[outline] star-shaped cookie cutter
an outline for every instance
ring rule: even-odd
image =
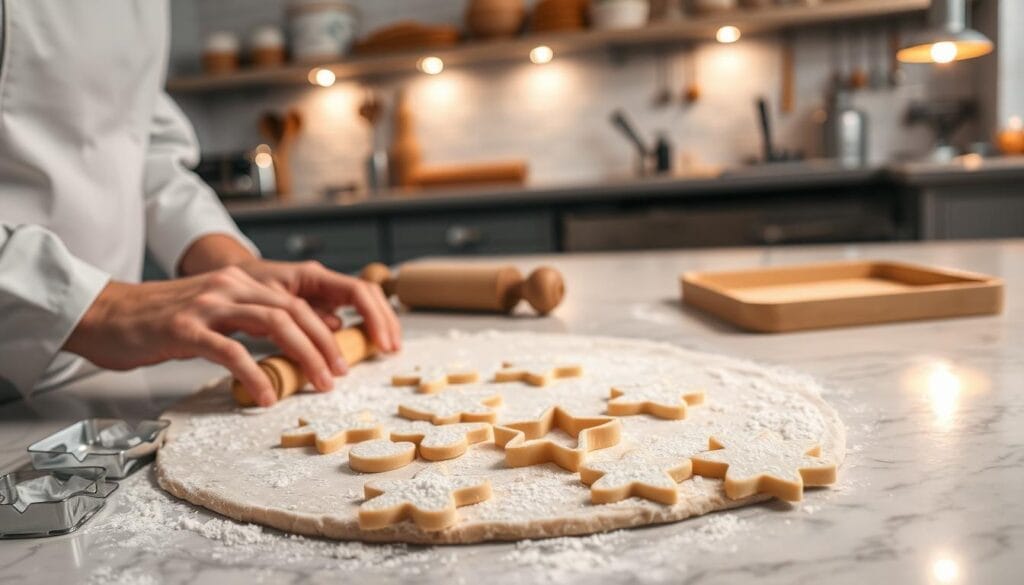
[[[538,419],[504,424],[494,428],[495,444],[505,449],[507,466],[522,467],[551,462],[569,471],[577,471],[589,452],[614,446],[621,441],[622,424],[618,419],[603,416],[591,417],[575,417],[560,406],[549,407]],[[557,428],[577,439],[577,446],[573,448],[562,445],[545,436]]]

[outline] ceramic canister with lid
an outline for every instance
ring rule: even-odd
[[[341,0],[291,0],[288,9],[288,23],[293,60],[303,62],[321,62],[339,58],[347,53],[355,39],[357,30],[357,16],[353,6]]]

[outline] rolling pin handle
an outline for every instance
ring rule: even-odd
[[[380,285],[386,296],[390,296],[394,294],[395,284],[395,280],[388,266],[382,263],[374,262],[364,267],[359,275],[362,280]]]
[[[284,356],[273,356],[259,361],[258,365],[270,381],[279,400],[296,393],[305,385],[307,381],[298,364]],[[340,330],[334,333],[334,339],[343,358],[351,366],[374,356],[378,353],[378,349],[371,343],[363,325]],[[239,406],[248,407],[256,404],[240,381],[234,378],[231,388],[232,395]]]
[[[559,305],[564,298],[565,290],[564,279],[559,271],[551,267],[544,266],[536,269],[529,276],[520,286],[520,292],[523,298],[541,315],[546,315]]]

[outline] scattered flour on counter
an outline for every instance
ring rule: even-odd
[[[681,546],[691,547],[704,552],[718,551],[727,552],[735,552],[738,548],[738,544],[723,546],[725,542],[738,534],[748,531],[750,527],[748,522],[731,513],[711,514],[698,526],[694,529],[676,534],[668,539],[670,544],[669,548],[676,549]]]
[[[269,539],[260,526],[252,524],[245,524],[223,519],[215,519],[203,520],[192,517],[181,518],[177,524],[178,528],[192,531],[208,539],[223,541],[227,546],[263,543]]]
[[[628,310],[631,318],[636,320],[659,325],[676,325],[682,320],[681,313],[677,310],[671,311],[666,311],[661,305],[653,303],[634,303],[629,306]]]
[[[576,537],[563,537],[489,546],[482,549],[473,547],[426,547],[410,545],[331,541],[286,534],[216,516],[169,496],[157,486],[151,469],[145,469],[123,481],[109,514],[98,517],[83,530],[97,540],[91,554],[101,565],[89,576],[88,584],[143,585],[159,584],[162,580],[120,561],[123,556],[193,561],[200,565],[213,561],[230,566],[243,567],[270,582],[282,571],[357,571],[369,575],[379,572],[411,578],[440,574],[454,582],[460,582],[459,567],[475,556],[490,554],[517,567],[516,581],[542,581],[558,584],[576,583],[589,576],[627,576],[640,583],[661,581],[685,573],[686,549],[706,553],[737,551],[740,543],[726,544],[731,538],[747,529],[747,523],[732,513],[716,513],[700,519],[660,528],[660,536],[627,530]],[[496,575],[494,583],[506,582]]]
[[[617,545],[623,538],[621,531],[580,537],[563,537],[545,540],[531,541],[522,541],[516,544],[514,550],[501,558],[520,568],[530,568],[541,573],[545,582],[564,582],[573,577],[588,573],[599,572],[605,575],[618,569],[626,569],[625,565],[616,559]]]
[[[161,583],[160,579],[141,570],[132,568],[118,571],[111,567],[102,567],[91,573],[86,584],[91,585],[158,585]]]

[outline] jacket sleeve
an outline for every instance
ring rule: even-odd
[[[175,276],[182,256],[192,243],[203,236],[216,233],[232,236],[258,254],[258,250],[238,229],[209,186],[190,170],[199,161],[199,148],[193,129],[183,113],[164,91],[158,95],[151,124],[143,185],[145,199],[147,244],[151,253],[167,274]]]
[[[55,234],[37,225],[13,225],[0,222],[0,386],[12,385],[26,396],[56,356],[84,313],[109,281],[109,275],[74,256]]]

